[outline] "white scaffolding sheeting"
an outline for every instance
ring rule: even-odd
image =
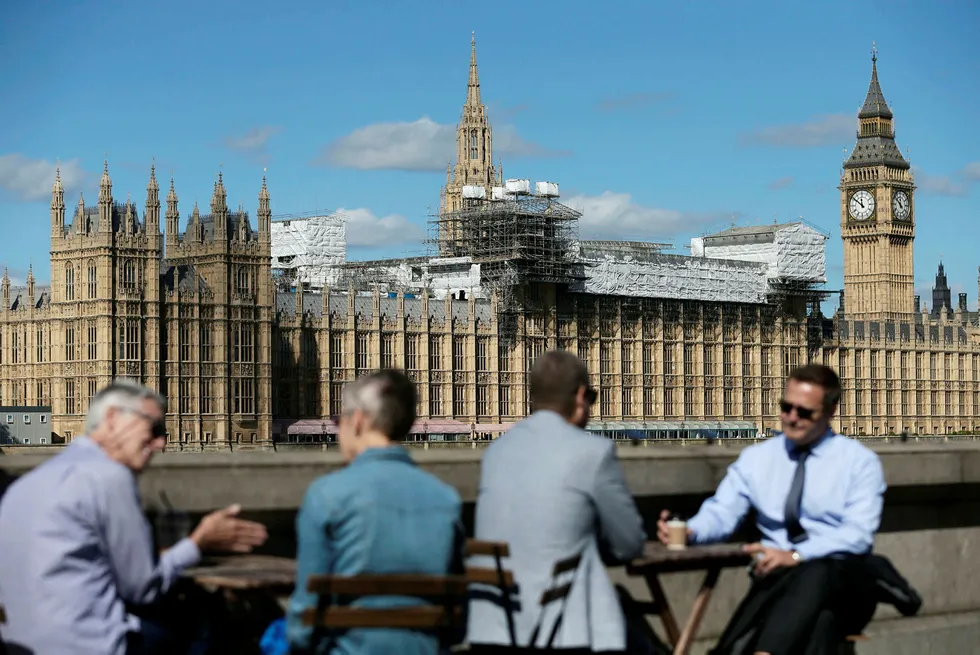
[[[586,293],[637,297],[703,300],[720,302],[765,303],[768,289],[766,273],[767,267],[763,264],[663,254],[657,254],[644,261],[624,261],[611,258],[586,260],[586,280],[573,286],[573,290]]]
[[[346,260],[346,226],[344,217],[339,215],[324,215],[285,220],[278,220],[271,223],[271,243],[272,269],[280,271],[295,271],[297,281],[309,283],[312,287],[328,286],[336,282],[340,267]]]
[[[819,283],[826,282],[826,236],[802,223],[792,223],[779,225],[735,228],[717,234],[690,240],[692,255],[703,253],[703,257],[719,260],[733,260],[762,263],[766,265],[768,278]]]
[[[396,292],[402,289],[417,292],[427,288],[436,299],[443,299],[448,295],[458,296],[460,291],[465,291],[467,296],[479,298],[490,297],[481,286],[480,264],[474,262],[468,257],[434,258],[424,264],[394,261],[389,265],[373,266],[365,279],[369,276],[373,285],[378,287],[381,291]]]

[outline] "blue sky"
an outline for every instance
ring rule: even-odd
[[[980,197],[980,40],[975,38],[980,6],[971,0],[922,2],[727,3],[723,2],[545,2],[458,3],[451,0],[299,3],[237,2],[8,2],[0,31],[0,222],[5,237],[0,260],[20,280],[32,260],[39,280],[48,280],[49,202],[54,163],[60,157],[68,207],[77,203],[79,190],[93,204],[105,152],[118,200],[130,192],[141,207],[152,158],[163,187],[173,170],[183,218],[196,200],[206,207],[220,165],[232,206],[241,202],[253,215],[265,166],[275,214],[341,209],[351,217],[350,259],[422,253],[426,216],[437,206],[466,85],[470,32],[476,32],[482,91],[494,128],[495,158],[503,160],[504,176],[558,181],[565,201],[585,209],[582,236],[670,240],[682,254],[690,236],[729,225],[804,218],[832,234],[828,247],[829,287],[841,288],[838,180],[843,148],[853,148],[857,111],[867,91],[872,40],[878,42],[880,83],[896,117],[897,142],[909,151],[916,176],[916,282],[926,296],[942,254],[954,293],[965,290],[976,307]]]

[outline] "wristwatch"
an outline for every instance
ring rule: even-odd
[[[793,552],[792,550],[791,556],[794,561],[795,562],[800,563],[803,561],[803,557],[801,556],[799,552],[794,550]]]

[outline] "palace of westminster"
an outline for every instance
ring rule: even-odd
[[[827,294],[808,281],[776,278],[762,262],[707,260],[709,244],[768,244],[802,224],[736,228],[703,238],[704,255],[662,254],[650,243],[575,240],[578,213],[548,196],[520,190],[498,199],[504,181],[492,162],[491,124],[481,100],[474,43],[471,54],[467,95],[458,126],[456,163],[448,172],[436,225],[438,258],[391,261],[415,271],[478,265],[483,291],[433,293],[426,287],[379,285],[345,272],[333,286],[282,285],[274,277],[272,254],[274,225],[265,177],[258,194],[257,231],[244,210],[229,211],[222,175],[215,182],[208,214],[193,207],[183,232],[172,178],[162,219],[158,182],[152,167],[142,217],[133,203],[115,201],[107,165],[103,171],[97,203],[67,208],[60,175],[54,180],[50,209],[51,287],[39,288],[29,273],[26,288],[13,288],[4,272],[0,310],[0,406],[51,406],[51,431],[60,440],[82,433],[89,398],[117,375],[131,377],[160,390],[170,398],[167,420],[170,440],[211,443],[265,441],[299,418],[318,425],[339,413],[341,388],[362,372],[379,367],[403,367],[420,384],[419,421],[500,426],[527,415],[526,374],[535,355],[552,348],[569,349],[587,361],[599,394],[594,419],[605,426],[740,426],[764,433],[779,427],[777,404],[788,370],[810,360],[831,365],[840,372],[845,388],[836,427],[850,435],[937,434],[980,430],[980,329],[963,293],[954,307],[941,265],[930,312],[913,293],[914,183],[911,167],[896,145],[892,113],[883,97],[874,58],[870,86],[857,122],[857,142],[840,176],[840,226],[844,249],[844,288],[834,318],[824,318],[819,307]],[[645,266],[662,287],[634,283]],[[697,291],[698,275],[715,278],[712,293]],[[749,293],[731,286],[739,279],[760,281]],[[602,272],[634,282],[617,286],[599,279]]]

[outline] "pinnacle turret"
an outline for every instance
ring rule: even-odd
[[[480,90],[479,76],[477,63],[475,37],[475,30],[471,36],[471,56],[470,61],[466,105],[470,107],[476,107],[482,104]]]

